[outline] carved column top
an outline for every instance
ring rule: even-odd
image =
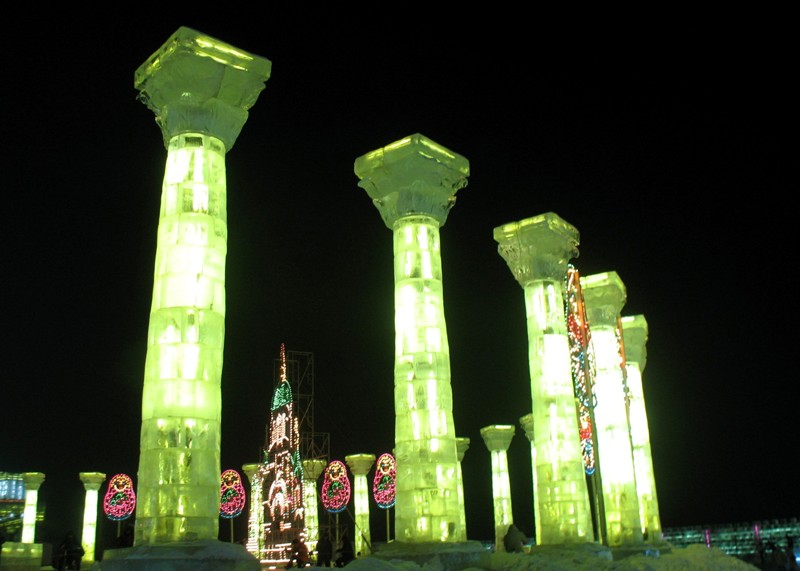
[[[524,430],[525,434],[529,441],[533,442],[534,432],[533,413],[528,413],[519,419],[520,424]]]
[[[460,462],[462,461],[465,454],[469,447],[470,443],[470,438],[466,437],[457,437],[456,441],[458,460]]]
[[[326,459],[307,459],[302,461],[302,464],[306,480],[317,480],[324,470],[327,465]]]
[[[493,232],[493,236],[498,245],[498,253],[504,258],[516,280],[524,287],[533,280],[548,279],[563,280],[570,260],[578,256],[579,233],[576,228],[554,213],[549,212],[540,215],[496,227]]]
[[[83,483],[86,490],[98,490],[100,486],[106,479],[106,474],[98,472],[80,472],[79,475],[80,479]]]
[[[601,326],[616,326],[619,315],[626,301],[626,291],[625,286],[616,272],[611,271],[582,277],[580,281],[590,327],[594,325]]]
[[[487,447],[491,451],[505,451],[507,450],[517,429],[512,425],[490,425],[480,429],[480,433]]]
[[[376,459],[375,455],[371,454],[353,454],[345,457],[345,461],[355,475],[366,475],[375,463]]]
[[[395,222],[399,219],[415,215],[431,216],[442,226],[455,202],[455,193],[467,185],[467,178],[470,173],[467,159],[417,133],[361,156],[355,160],[354,171],[360,180],[358,185],[366,191],[381,215],[387,227],[393,229]]]
[[[41,485],[45,479],[45,474],[38,472],[26,472],[21,474],[26,488],[26,490],[38,490]]]
[[[134,86],[139,92],[139,98],[156,116],[156,121],[161,129],[166,147],[175,135],[190,132],[201,133],[216,137],[224,143],[226,151],[230,151],[248,117],[248,110],[256,101],[271,73],[271,62],[265,58],[251,54],[187,27],[181,27],[134,73]]]
[[[646,363],[646,345],[648,338],[648,326],[646,320],[642,314],[631,316],[623,316],[621,320],[623,331],[623,339],[625,350],[625,355],[626,361],[636,363],[640,371],[644,370]]]

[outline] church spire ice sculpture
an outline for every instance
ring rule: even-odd
[[[455,193],[467,184],[469,164],[465,158],[441,146],[420,134],[415,134],[355,159],[355,173],[393,235],[394,246],[395,312],[395,362],[394,375],[395,427],[395,450],[397,465],[397,486],[395,512],[396,540],[402,542],[453,542],[467,540],[462,518],[457,440],[452,411],[449,347],[444,313],[440,237],[440,230],[455,202]]]

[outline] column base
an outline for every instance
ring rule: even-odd
[[[104,551],[103,560],[95,563],[91,571],[261,571],[260,562],[241,545],[212,540],[197,541],[135,546],[129,548],[109,549]]]

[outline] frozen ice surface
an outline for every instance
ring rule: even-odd
[[[613,561],[586,546],[554,548],[537,553],[535,549],[529,554],[492,553],[481,566],[458,568],[464,571],[658,571],[753,571],[759,568],[727,554],[716,548],[710,549],[703,545],[691,545],[686,547],[678,548],[672,547],[670,551],[657,555],[634,555]],[[421,565],[410,561],[396,560],[385,561],[372,557],[364,557],[351,562],[345,567],[350,571],[450,571],[437,556]]]

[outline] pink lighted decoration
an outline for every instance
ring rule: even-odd
[[[394,457],[388,453],[384,453],[378,459],[376,463],[376,469],[373,481],[373,494],[376,502],[379,507],[385,509],[391,508],[395,503],[396,465]]]
[[[326,468],[321,492],[323,505],[328,512],[333,513],[337,513],[343,511],[349,502],[351,494],[351,487],[345,464],[338,460],[333,460]]]
[[[114,521],[121,521],[126,519],[131,516],[135,508],[136,500],[136,496],[133,487],[133,483],[130,477],[124,474],[116,474],[110,481],[104,498],[103,505],[104,511],[108,518]]]
[[[241,514],[246,500],[246,495],[245,490],[242,484],[241,477],[237,471],[232,469],[228,469],[223,472],[221,476],[221,485],[220,492],[221,496],[220,507],[220,516],[224,518],[234,518]]]

